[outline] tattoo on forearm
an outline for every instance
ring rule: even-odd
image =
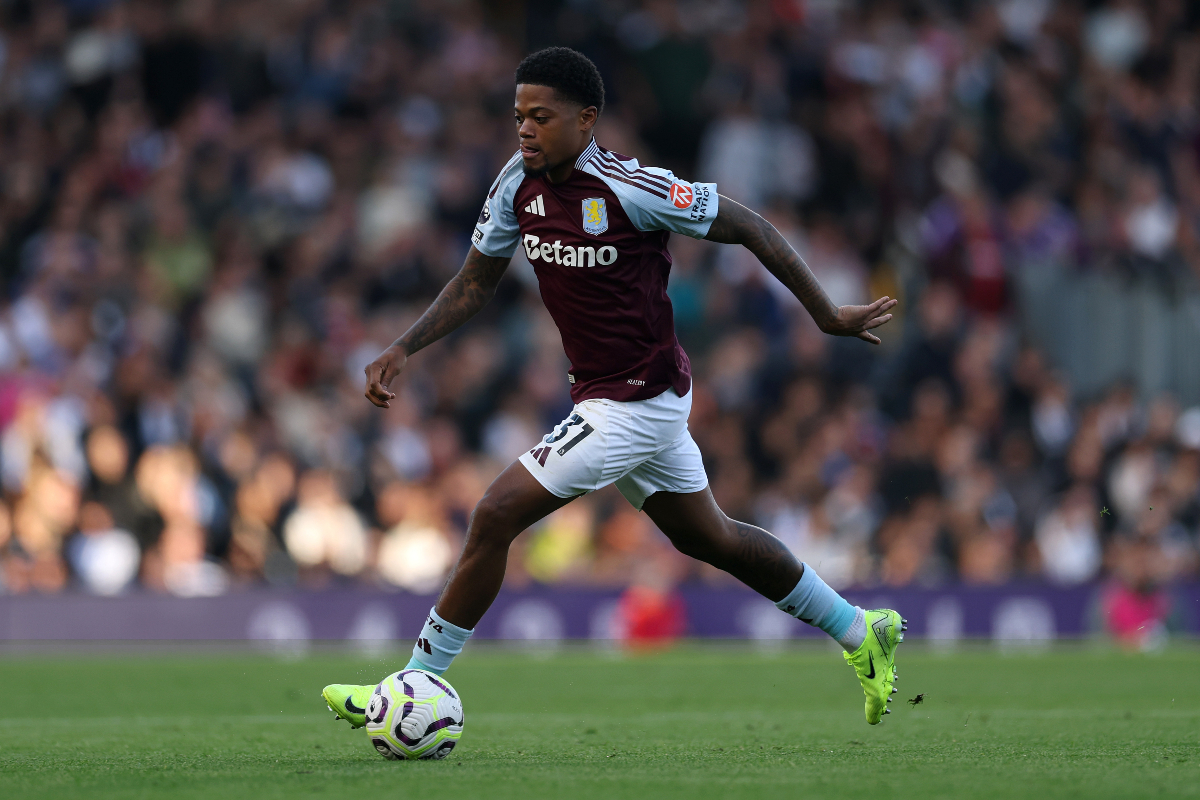
[[[509,262],[508,258],[486,256],[472,247],[459,273],[447,284],[434,302],[409,330],[394,343],[410,355],[431,344],[456,329],[476,314],[494,296],[496,288]]]
[[[805,262],[772,225],[758,214],[721,194],[718,214],[705,238],[717,242],[743,245],[755,255],[765,267],[789,289],[803,304],[819,325],[823,327],[836,316],[837,310]]]

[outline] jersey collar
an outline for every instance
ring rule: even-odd
[[[599,152],[598,146],[593,138],[578,158],[575,164],[576,169],[582,170],[588,161]]]

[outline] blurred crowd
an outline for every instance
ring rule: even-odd
[[[793,298],[744,251],[674,236],[671,288],[678,332],[695,365],[693,429],[722,508],[773,531],[835,586],[1047,581],[1071,585],[1111,577],[1109,602],[1137,617],[1160,586],[1196,575],[1200,497],[1200,398],[1144,397],[1123,382],[1096,396],[1080,396],[1023,330],[1013,278],[1044,266],[1151,276],[1182,292],[1200,277],[1200,9],[1184,0],[880,0],[470,2],[466,0],[2,0],[0,19],[0,586],[5,593],[150,589],[197,597],[249,585],[367,584],[435,591],[458,551],[470,510],[492,477],[570,411],[565,359],[529,266],[518,253],[493,303],[465,328],[411,360],[388,412],[362,398],[362,368],[415,319],[462,263],[485,191],[515,147],[512,72],[525,52],[549,44],[568,44],[593,57],[605,77],[610,101],[597,132],[600,144],[702,181],[763,212],[804,255],[836,303],[856,303],[889,293],[902,301],[880,347],[821,336]],[[508,581],[600,585],[728,579],[674,553],[646,518],[609,489],[574,502],[517,540]]]

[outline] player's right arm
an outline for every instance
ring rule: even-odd
[[[472,244],[462,268],[414,325],[366,367],[366,397],[377,407],[388,408],[395,396],[389,389],[390,384],[403,369],[408,357],[455,330],[476,314],[494,296],[497,286],[517,247],[520,229],[512,205],[513,197],[523,178],[520,152],[511,158],[492,185],[471,238]]]
[[[484,255],[472,245],[461,270],[444,288],[434,302],[407,331],[365,368],[366,378],[365,397],[378,407],[387,408],[395,395],[389,391],[390,382],[403,370],[408,357],[450,333],[470,319],[492,299],[511,258]]]

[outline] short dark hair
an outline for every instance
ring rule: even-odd
[[[603,81],[594,63],[584,55],[570,48],[557,46],[543,49],[527,56],[518,66],[515,76],[515,83],[538,85],[552,88],[561,98],[581,104],[584,108],[595,105],[598,113],[604,110],[605,94]]]

